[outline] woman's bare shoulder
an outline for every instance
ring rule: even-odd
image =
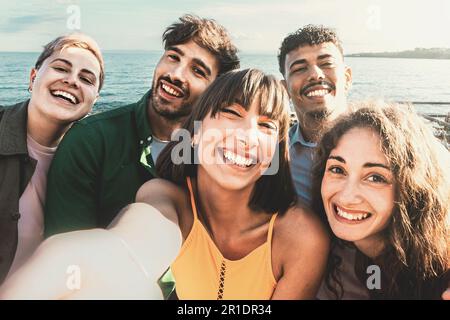
[[[287,247],[294,245],[300,245],[304,248],[306,243],[306,246],[312,248],[314,247],[319,248],[328,248],[329,242],[329,234],[323,223],[318,216],[310,209],[300,204],[298,204],[288,209],[288,210],[284,215],[280,217],[275,230],[274,235],[276,235],[282,244]]]
[[[278,280],[277,288],[272,299],[312,299],[315,295],[320,284],[323,272],[324,272],[329,251],[329,238],[326,230],[319,218],[309,208],[299,205],[290,208],[290,209],[276,221],[274,232],[272,250],[274,273]]]
[[[154,199],[167,198],[171,198],[176,199],[177,197],[184,196],[186,192],[184,188],[170,181],[164,179],[156,178],[148,181],[143,184],[139,189],[136,195],[136,202],[145,202],[151,204],[150,202]]]

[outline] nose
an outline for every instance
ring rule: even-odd
[[[76,74],[72,72],[69,72],[64,79],[63,82],[69,86],[74,88],[78,88],[79,87],[78,78]]]
[[[349,208],[354,205],[360,204],[361,203],[363,199],[361,193],[359,182],[356,179],[348,178],[346,182],[343,184],[338,196],[338,200],[340,204]]]
[[[323,71],[319,66],[315,65],[314,65],[309,68],[308,81],[312,81],[323,80],[325,79],[325,76]]]
[[[249,150],[253,147],[258,145],[258,120],[256,117],[252,117],[246,121],[242,128],[238,130],[237,138],[238,142],[245,144],[245,145]]]
[[[174,68],[170,73],[169,75],[172,81],[176,82],[180,82],[184,84],[186,81],[187,66],[183,64],[178,64],[178,65],[174,67]]]

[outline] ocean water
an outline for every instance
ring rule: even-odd
[[[382,98],[394,101],[445,102],[449,105],[416,105],[416,109],[421,113],[444,114],[450,113],[450,60],[399,59],[381,58],[362,58],[346,57],[346,63],[353,69],[353,84],[348,100],[353,101],[370,98],[375,99]],[[100,98],[94,107],[94,113],[114,108],[138,100],[150,87],[154,69],[162,52],[104,52],[106,74],[104,87],[101,92]],[[27,91],[29,74],[30,70],[38,56],[38,53],[22,53],[0,52],[0,105],[10,105],[25,99],[30,95]],[[255,67],[281,78],[278,68],[276,55],[248,54],[241,54],[241,68]]]

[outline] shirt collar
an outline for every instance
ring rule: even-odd
[[[0,121],[0,155],[28,154],[27,145],[27,120],[29,99],[11,107],[7,107],[1,120]]]
[[[317,143],[313,142],[307,142],[304,138],[300,129],[299,123],[297,123],[289,129],[289,145],[291,148],[294,144],[299,143],[304,146],[313,148],[317,147]]]

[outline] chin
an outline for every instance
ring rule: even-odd
[[[253,183],[249,180],[243,180],[242,178],[238,177],[232,177],[228,176],[227,178],[221,179],[217,183],[222,186],[224,189],[233,190],[240,190],[244,189]]]
[[[255,183],[254,179],[251,177],[244,177],[241,175],[232,175],[228,173],[228,174],[225,175],[221,174],[216,176],[215,180],[218,185],[222,188],[227,190],[234,191],[242,190],[254,185]]]
[[[367,231],[365,227],[362,231],[363,227],[355,226],[351,227],[345,226],[340,225],[340,223],[336,221],[332,222],[334,223],[330,223],[331,228],[334,235],[338,238],[345,241],[350,242],[356,242],[364,239],[368,237]]]
[[[333,229],[333,232],[337,238],[349,242],[355,242],[363,239],[364,238],[357,234],[355,234],[351,233],[353,232],[336,231],[336,233]]]
[[[58,110],[60,111],[53,114],[54,118],[59,120],[62,122],[71,122],[79,120],[86,116],[89,112],[91,110],[86,110],[85,112],[81,112],[81,110]]]

